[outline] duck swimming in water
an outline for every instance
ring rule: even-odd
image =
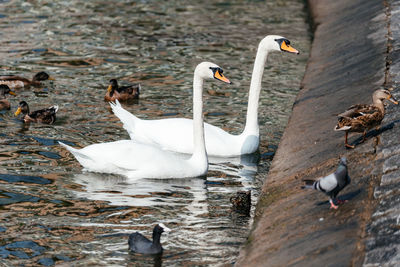
[[[127,101],[137,99],[139,98],[139,96],[141,88],[140,84],[136,84],[125,86],[123,86],[119,87],[116,79],[110,79],[110,84],[107,89],[107,92],[104,98],[105,100],[110,102],[110,101],[114,102],[116,100],[123,101]]]
[[[10,110],[10,104],[6,97],[6,94],[15,95],[15,93],[11,91],[9,87],[8,86],[4,84],[0,84],[0,110]]]
[[[32,80],[19,76],[12,75],[4,76],[0,76],[0,84],[5,84],[9,86],[11,88],[20,88],[32,86],[39,86],[41,85],[41,81],[50,80],[55,80],[45,72],[41,71],[42,72],[39,72],[33,76]]]
[[[397,105],[398,103],[393,97],[389,91],[382,89],[377,89],[373,94],[373,104],[368,105],[364,104],[360,104],[354,105],[350,107],[344,112],[338,115],[338,122],[334,129],[336,131],[345,131],[345,147],[350,148],[354,148],[354,145],[349,145],[347,140],[348,136],[348,132],[363,132],[363,138],[361,142],[365,142],[367,131],[375,127],[379,127],[380,124],[384,117],[385,113],[385,109],[383,101],[388,100]]]
[[[30,113],[28,104],[24,101],[21,101],[17,110],[14,115],[17,116],[21,113],[23,114],[23,118],[22,119],[25,123],[34,122],[38,122],[46,124],[52,124],[55,122],[56,118],[56,113],[58,110],[58,105],[55,105],[48,108],[34,111]]]

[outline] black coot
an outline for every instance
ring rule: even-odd
[[[151,241],[138,232],[129,235],[129,241],[128,239],[129,249],[130,251],[143,254],[160,254],[164,251],[160,243],[160,238],[162,233],[172,231],[163,224],[161,223],[155,226],[153,230],[153,241]]]

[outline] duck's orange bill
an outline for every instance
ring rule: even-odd
[[[107,89],[107,92],[111,92],[112,86],[113,85],[109,85]]]
[[[54,78],[50,76],[49,76],[48,80],[55,80],[55,78]]]
[[[15,97],[16,94],[14,92],[10,91],[9,92],[10,95],[14,95]]]
[[[281,50],[284,51],[288,52],[293,53],[299,54],[299,51],[295,49],[289,45],[288,46],[284,40],[281,44]]]
[[[388,100],[397,105],[398,103],[398,101],[397,100],[392,97],[394,96],[390,96],[389,95]]]
[[[21,107],[19,107],[15,113],[15,116],[18,116],[21,112]]]
[[[214,75],[214,79],[215,78],[222,81],[226,83],[230,83],[229,84],[231,83],[229,79],[228,79],[222,74],[217,70]]]

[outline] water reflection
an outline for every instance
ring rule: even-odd
[[[16,242],[10,243],[9,244],[2,246],[0,246],[0,258],[16,257],[22,259],[29,259],[36,256],[41,255],[44,250],[45,252],[45,248],[32,241],[20,241]],[[26,252],[29,251],[28,253]]]
[[[194,214],[200,214],[207,210],[206,203],[206,189],[205,180],[201,178],[169,179],[142,179],[133,181],[129,180],[122,176],[96,173],[90,172],[85,172],[73,175],[73,181],[84,186],[85,191],[74,191],[77,197],[83,197],[95,200],[104,200],[109,201],[112,205],[123,206],[138,206],[143,207],[147,206],[166,205],[175,206],[184,205]]]

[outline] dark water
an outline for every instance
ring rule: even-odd
[[[254,203],[285,125],[304,72],[310,42],[303,3],[299,0],[273,1],[161,1],[0,1],[0,74],[19,74],[29,77],[43,69],[54,77],[56,81],[47,81],[41,86],[17,90],[17,97],[9,97],[13,110],[0,114],[0,262],[11,265],[43,265],[68,264],[90,266],[126,265],[130,266],[157,265],[171,266],[230,265],[234,262],[251,226],[251,220],[231,213],[229,198],[237,191],[251,188]],[[260,112],[262,143],[260,150],[262,157],[257,167],[257,158],[245,159],[246,166],[220,163],[213,164],[207,178],[159,180],[142,180],[132,183],[119,176],[84,173],[75,159],[57,144],[58,139],[75,146],[129,138],[117,118],[112,114],[103,99],[109,78],[118,78],[122,83],[141,82],[142,94],[139,102],[124,107],[142,118],[159,118],[173,116],[191,117],[191,89],[194,66],[201,61],[211,61],[223,67],[226,75],[235,84],[221,87],[218,83],[207,83],[206,88],[228,94],[217,96],[205,95],[206,121],[238,134],[244,125],[249,84],[258,42],[267,34],[280,34],[290,39],[294,47],[303,53],[299,56],[276,53],[270,55],[264,75]],[[165,223],[173,232],[162,235],[162,242],[166,250],[161,260],[129,254],[127,250],[127,235],[137,230],[150,237],[152,227],[159,222]],[[52,126],[38,124],[24,125],[12,115],[20,100],[27,100],[32,110],[55,104],[60,106],[57,122]]]

